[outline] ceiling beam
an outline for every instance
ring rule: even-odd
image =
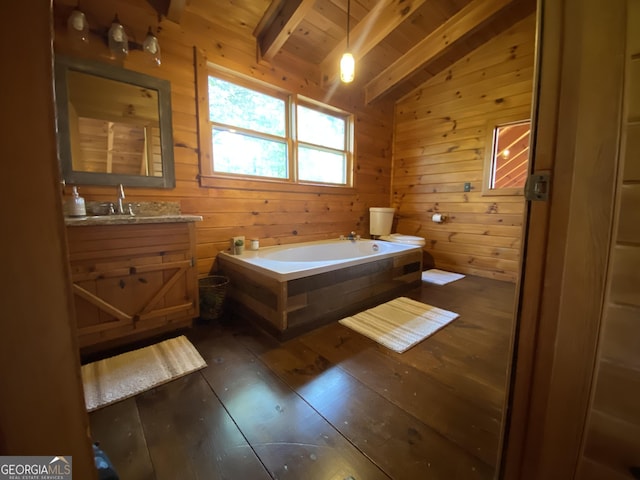
[[[371,10],[350,32],[350,48],[356,63],[370,51],[423,4],[426,0],[380,0]],[[330,82],[337,77],[339,68],[339,61],[347,46],[345,37],[323,60],[320,67],[323,83]]]
[[[412,48],[405,54],[365,85],[365,102],[369,103],[384,94],[410,75],[423,66],[447,48],[490,18],[507,5],[512,0],[474,0],[463,8]]]
[[[257,26],[254,33],[257,39],[258,59],[271,61],[307,13],[315,5],[315,0],[281,0],[272,2]]]
[[[186,0],[170,0],[169,5],[167,11],[167,18],[172,21],[179,24],[181,20],[186,4]]]

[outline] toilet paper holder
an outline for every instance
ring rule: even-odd
[[[435,223],[442,223],[446,221],[447,215],[445,214],[438,213],[434,213],[432,216],[432,221]]]

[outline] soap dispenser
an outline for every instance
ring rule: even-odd
[[[73,185],[72,194],[72,198],[68,199],[67,204],[67,212],[70,217],[82,217],[86,216],[86,211],[85,202],[84,198],[80,197],[77,187]]]

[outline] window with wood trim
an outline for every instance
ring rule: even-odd
[[[487,127],[490,136],[487,140],[485,157],[484,186],[483,195],[522,195],[529,170],[529,150],[531,126],[531,122],[527,120],[509,121],[498,123],[490,123]]]
[[[201,185],[206,186],[216,186],[216,179],[246,180],[351,187],[352,183],[353,145],[353,116],[334,107],[257,82],[210,68],[206,76],[206,113],[205,121],[199,119],[201,134],[201,148],[205,149],[201,155]]]

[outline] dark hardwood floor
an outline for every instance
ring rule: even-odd
[[[226,319],[193,327],[187,334],[209,365],[204,369],[90,414],[92,434],[110,458],[122,479],[293,479],[344,480],[407,479],[493,479],[499,442],[515,293],[514,284],[470,276],[442,287],[425,283],[406,295],[422,302],[459,313],[461,317],[402,355],[395,353],[336,323],[282,343],[228,313]]]

